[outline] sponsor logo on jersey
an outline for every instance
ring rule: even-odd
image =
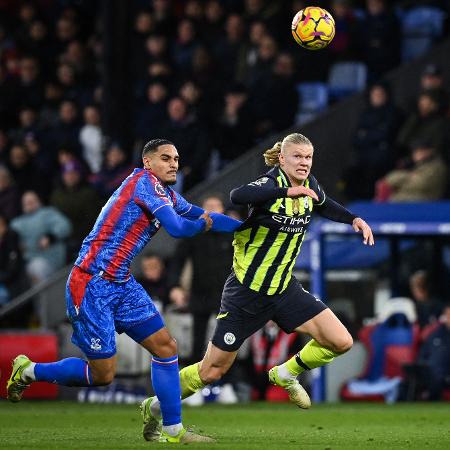
[[[311,216],[309,215],[297,217],[285,216],[283,215],[273,214],[272,217],[273,220],[281,224],[294,226],[297,225],[305,225],[309,223],[311,219]]]

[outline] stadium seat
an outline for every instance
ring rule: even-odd
[[[395,313],[389,317],[383,322],[375,326],[367,336],[366,345],[370,352],[371,356],[364,378],[370,380],[374,380],[383,376],[387,376],[388,362],[387,358],[388,354],[387,349],[391,347],[390,353],[394,352],[392,346],[400,346],[403,350],[405,346],[410,346],[412,350],[416,348],[418,339],[418,328],[414,325],[410,323],[405,315],[401,313]],[[388,367],[391,373],[398,370]]]
[[[365,90],[367,79],[367,68],[365,64],[361,62],[338,62],[331,66],[328,78],[328,89],[329,95],[333,100],[337,100],[351,94]]]
[[[419,337],[419,327],[415,324],[411,324],[403,313],[395,313],[382,322],[364,327],[360,330],[359,337],[361,341],[365,346],[368,353],[368,360],[365,371],[356,381],[366,383],[365,389],[361,392],[356,391],[351,384],[355,380],[351,380],[342,387],[341,398],[345,401],[384,401],[386,397],[382,389],[392,380],[404,378],[403,365],[413,362],[416,354]],[[380,392],[376,392],[377,386],[381,387]]]
[[[315,118],[318,114],[326,109],[328,105],[328,90],[326,84],[321,82],[306,82],[297,84],[297,91],[299,95],[299,107],[296,122],[299,125],[303,124]]]
[[[403,364],[409,364],[413,363],[415,358],[416,350],[413,345],[388,345],[385,350],[385,366],[384,370],[385,374],[388,378],[397,377],[404,378],[405,374],[403,368]]]
[[[441,9],[434,7],[424,7],[416,7],[404,13],[401,18],[402,28],[402,59],[406,62],[418,57],[425,53],[431,46],[434,40],[442,36],[445,17],[445,13]]]

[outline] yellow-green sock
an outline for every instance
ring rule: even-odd
[[[190,396],[201,389],[205,386],[201,380],[199,374],[199,363],[195,363],[182,369],[180,372],[181,398],[184,399]]]
[[[332,361],[339,353],[333,352],[333,351],[322,346],[316,341],[312,339],[304,346],[302,350],[283,364],[283,365],[292,376],[297,376],[306,370],[320,367]]]

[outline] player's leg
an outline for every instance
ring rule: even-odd
[[[305,333],[313,337],[298,353],[281,365],[273,367],[269,372],[269,379],[272,383],[283,387],[288,391],[291,401],[301,408],[309,408],[312,402],[305,396],[306,392],[297,380],[297,378],[302,372],[320,367],[331,362],[338,356],[350,350],[353,344],[353,340],[350,334],[341,322],[330,309],[325,309],[319,313],[314,317],[295,329],[295,331]]]
[[[332,312],[319,300],[305,290],[294,277],[285,292],[281,296],[275,320],[286,333],[294,331],[308,334],[314,338],[296,355],[281,365],[273,367],[269,372],[269,379],[271,383],[282,387],[286,389],[292,402],[301,408],[309,408],[311,403],[308,395],[297,379],[298,375],[304,371],[321,366],[331,361],[339,354],[343,353],[351,347],[351,337],[345,328]]]
[[[210,342],[205,355],[202,361],[195,363],[184,368],[179,373],[181,389],[181,399],[189,397],[209,384],[220,380],[233,364],[237,354],[237,350],[233,351],[226,351],[222,350]],[[161,413],[160,398],[157,393],[157,396],[145,401],[146,408],[149,408],[154,417],[159,417]]]
[[[110,383],[114,377],[116,361],[115,352],[114,322],[108,308],[110,292],[102,285],[108,282],[78,269],[74,268],[69,277],[66,288],[67,309],[73,328],[72,342],[81,349],[89,361],[79,358],[67,358],[59,361],[48,363],[33,362],[26,355],[19,355],[14,359],[12,372],[7,384],[8,399],[13,402],[20,401],[24,390],[34,381],[43,381],[68,386],[78,386],[105,385]]]
[[[297,378],[302,372],[320,367],[331,362],[338,356],[350,350],[353,344],[353,340],[350,334],[342,323],[328,307],[319,312],[310,319],[294,329],[296,331],[310,335],[312,338],[298,353],[283,364],[276,366],[269,371],[269,378],[272,383],[285,387],[294,387],[298,388],[299,384]],[[319,301],[313,297],[309,302],[306,298],[305,304],[308,303],[313,306],[315,302],[319,303]],[[303,405],[291,398],[300,407],[309,407],[307,404]],[[299,391],[299,397],[304,395]]]
[[[289,360],[283,366],[292,374],[297,376],[304,371],[323,366],[332,361],[336,357],[348,351],[351,347],[353,343],[352,337],[344,326],[330,309],[326,309],[308,321],[296,328],[296,332],[301,332],[309,335],[313,338],[304,346],[302,350]]]
[[[345,353],[350,350],[353,344],[353,340],[351,335],[342,323],[330,309],[326,309],[296,329],[296,331],[305,333],[311,336],[313,339],[309,341],[299,353],[300,360],[310,369],[318,367],[330,362],[336,357]]]
[[[13,361],[12,366],[13,366],[10,378],[7,382],[7,398],[12,402],[17,402],[21,400],[24,391],[32,382],[39,381],[43,381],[68,386],[88,386],[93,384],[92,376],[88,362],[79,358],[68,358],[52,363],[36,363],[32,361],[25,355],[18,355]]]
[[[276,366],[269,371],[269,378],[272,383],[285,387],[285,388],[294,386],[298,390],[298,385],[297,377],[304,371],[319,367],[331,362],[338,356],[348,351],[351,347],[353,342],[351,336],[343,325],[330,309],[326,309],[296,329],[297,332],[302,332],[309,335],[313,338],[293,357],[280,366]],[[300,407],[305,408],[310,406],[310,402],[299,402],[291,398]],[[299,398],[304,396],[303,391],[294,396]]]
[[[143,435],[146,440],[152,441],[157,440],[165,442],[178,442],[182,443],[197,442],[213,442],[211,438],[188,431],[183,427],[181,417],[181,398],[177,348],[175,340],[171,337],[166,328],[164,327],[142,341],[141,345],[153,355],[151,366],[153,388],[156,395],[144,401],[141,405],[141,410],[144,422]],[[157,400],[157,408],[151,405]],[[160,424],[162,418],[162,429]]]
[[[180,373],[180,377],[183,399],[193,394],[206,385],[220,380],[228,371],[234,362],[238,351],[244,341],[256,331],[264,326],[273,314],[274,306],[266,297],[242,285],[237,279],[233,272],[225,283],[221,301],[221,305],[212,339],[201,362],[194,364],[183,369]]]
[[[233,363],[237,355],[237,351],[227,352],[220,349],[210,342],[203,360],[183,368],[179,373],[181,392],[181,400],[189,397],[209,384],[220,380],[229,369]],[[144,401],[145,408],[149,408],[154,417],[158,417],[162,414],[159,400],[160,398],[158,395]]]
[[[191,442],[212,442],[211,438],[190,432],[183,427],[181,419],[181,402],[177,347],[176,343],[169,333],[164,324],[163,320],[152,301],[141,285],[131,278],[124,287],[126,292],[120,306],[116,311],[115,317],[117,330],[126,332],[129,336],[152,354],[151,368],[153,389],[161,401],[160,412],[158,416],[154,416],[144,401],[141,406],[141,410],[144,423],[143,432],[144,438],[151,441],[174,442],[186,443]],[[162,428],[159,422],[162,415]]]
[[[188,397],[209,384],[219,381],[228,371],[234,362],[237,354],[237,350],[233,351],[224,351],[211,342],[208,345],[204,358],[199,362],[183,368],[180,372],[181,394],[183,399]]]
[[[166,432],[175,436],[182,430],[180,386],[179,380],[177,348],[175,340],[171,336],[164,326],[157,331],[143,340],[140,344],[152,354],[151,367],[151,378],[153,389],[156,395],[161,401],[161,405],[157,415],[152,415],[151,411],[142,406],[142,411],[144,422],[144,427],[143,432],[145,440],[159,440],[161,432],[160,420],[162,419],[163,429]],[[163,325],[161,318],[161,325]]]
[[[33,382],[45,382],[72,387],[77,386],[102,386],[110,384],[114,378],[116,362],[116,356],[107,359],[91,360],[89,362],[79,358],[68,358],[58,361],[50,363],[36,363],[32,361],[25,355],[19,355],[14,359],[12,373],[7,385],[8,399],[13,402],[20,401],[24,390]]]

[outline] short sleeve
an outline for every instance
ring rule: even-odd
[[[309,180],[309,187],[316,193],[318,197],[318,201],[313,202],[317,205],[322,205],[326,199],[326,195],[324,191],[319,184],[317,180],[314,176],[310,175]]]
[[[149,211],[153,214],[159,209],[166,206],[173,206],[173,203],[171,199],[161,183],[157,178],[150,174],[144,174],[137,183],[134,194],[134,200],[140,207]]]

